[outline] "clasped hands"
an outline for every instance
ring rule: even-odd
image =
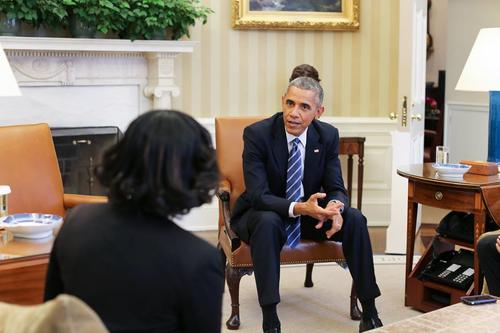
[[[330,238],[342,228],[343,220],[340,210],[343,206],[343,204],[339,202],[329,202],[325,208],[318,205],[318,200],[326,197],[326,193],[315,193],[310,196],[308,200],[304,202],[297,202],[294,207],[294,215],[305,215],[310,216],[319,221],[314,228],[320,229],[327,220],[332,220],[332,225],[330,229],[326,231],[327,238]]]

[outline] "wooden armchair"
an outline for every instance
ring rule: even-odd
[[[219,223],[218,246],[226,264],[225,271],[232,304],[232,312],[226,323],[227,329],[238,329],[240,325],[239,308],[239,284],[242,276],[252,274],[252,262],[249,245],[239,239],[230,228],[231,209],[239,196],[244,190],[244,184],[242,162],[243,141],[242,137],[244,128],[261,118],[232,118],[216,118],[215,122],[216,128],[216,147],[218,164],[222,175],[222,179],[218,193],[219,201]],[[332,262],[345,263],[341,243],[330,241],[320,242],[301,240],[300,244],[295,248],[284,247],[281,253],[281,264],[307,264],[306,277],[304,287],[313,287],[311,276],[313,264],[317,262]],[[359,320],[362,315],[357,305],[357,298],[352,287],[351,292],[350,315],[353,320]]]
[[[32,125],[5,126],[0,128],[0,154],[2,162],[0,164],[0,185],[10,185],[12,191],[8,198],[8,214],[30,212],[54,214],[65,216],[67,209],[82,203],[89,203],[106,202],[106,197],[70,194],[64,194],[62,181],[51,133],[47,124],[36,124]]]

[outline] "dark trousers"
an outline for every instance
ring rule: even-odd
[[[486,279],[486,280],[490,294],[497,296],[500,296],[500,255],[496,248],[496,240],[499,235],[488,235],[481,238],[477,245],[477,249],[479,258],[480,268]]]
[[[258,211],[250,209],[233,222],[232,228],[241,239],[250,245],[260,306],[278,303],[280,299],[279,289],[280,269],[280,252],[286,241],[285,226],[289,219],[283,218],[273,211]],[[341,241],[348,266],[353,279],[358,298],[362,301],[376,298],[381,294],[376,282],[373,263],[373,255],[365,217],[355,208],[346,208],[342,214],[344,222],[341,230],[334,235],[330,240]],[[331,226],[331,222],[324,225],[322,229],[315,229],[316,221],[310,217],[301,216],[301,238],[320,241],[327,240],[325,233]]]

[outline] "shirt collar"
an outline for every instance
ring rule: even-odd
[[[306,128],[304,132],[299,136],[297,137],[293,135],[290,134],[285,130],[287,141],[288,145],[289,144],[296,138],[298,138],[304,147],[306,146],[308,128]]]

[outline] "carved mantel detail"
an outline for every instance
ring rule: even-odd
[[[172,109],[172,97],[176,97],[180,95],[180,89],[175,85],[174,64],[174,60],[177,54],[175,53],[147,53],[146,58],[148,62],[148,85],[145,87],[144,92],[145,96],[153,99],[153,105],[155,109]]]
[[[112,71],[117,70],[112,76],[116,80],[121,80],[125,83],[133,83],[134,77],[139,80],[143,70],[135,68],[145,59],[147,63],[146,75],[147,85],[143,86],[143,93],[151,102],[152,108],[172,108],[172,97],[180,95],[180,89],[175,83],[174,69],[176,56],[181,53],[192,53],[197,42],[187,41],[157,41],[97,39],[6,37],[0,37],[0,43],[6,51],[20,86],[66,86],[79,84],[86,85],[100,85],[111,79],[105,78],[99,78],[99,71],[104,67],[108,74]]]

